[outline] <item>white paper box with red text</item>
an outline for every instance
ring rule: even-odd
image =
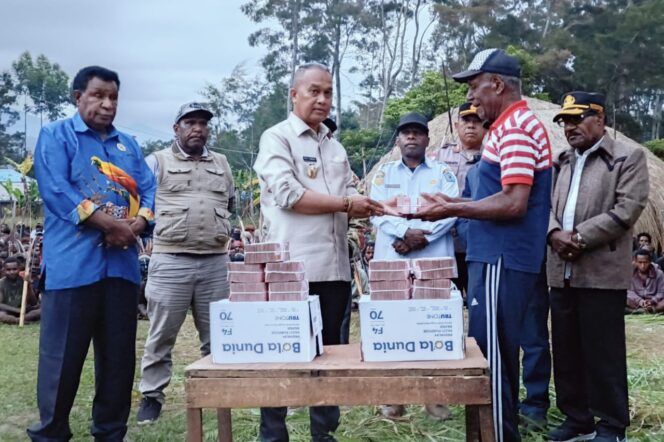
[[[459,291],[453,290],[449,299],[397,300],[371,300],[369,296],[362,296],[359,302],[361,344],[363,361],[406,361],[429,360],[455,360],[464,358],[465,350],[463,308],[463,301]]]
[[[230,302],[226,300],[210,303],[210,331],[212,360],[217,363],[308,362],[323,351],[322,338],[322,321],[318,296],[309,296],[308,300],[300,301],[266,302]]]

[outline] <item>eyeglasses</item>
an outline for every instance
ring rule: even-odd
[[[597,113],[593,111],[587,111],[579,115],[566,115],[561,117],[557,122],[560,127],[564,127],[568,124],[575,126],[580,125],[586,117],[597,115]]]

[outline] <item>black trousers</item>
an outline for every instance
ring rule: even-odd
[[[339,281],[330,282],[310,282],[309,287],[310,294],[319,296],[323,326],[323,344],[328,345],[337,345],[342,344],[342,326],[347,308],[351,295],[351,282]],[[286,406],[276,408],[261,408],[260,437],[261,442],[288,442],[289,438],[285,420],[287,412]],[[339,424],[340,412],[338,406],[323,406],[319,407],[310,407],[310,428],[313,441],[323,440],[332,432],[336,430]]]
[[[455,258],[456,260],[458,277],[453,279],[454,284],[455,284],[461,293],[465,300],[467,296],[468,286],[468,266],[466,260],[466,253],[455,253]]]
[[[628,399],[624,317],[626,290],[621,290],[566,288],[550,288],[554,378],[558,407],[565,416],[574,423],[585,428],[595,427],[595,417],[599,418],[598,427],[621,434],[630,423]]]
[[[72,436],[69,424],[69,416],[79,384],[82,369],[91,340],[94,348],[95,378],[95,394],[92,406],[92,422],[91,433],[97,441],[122,441],[127,431],[127,421],[130,411],[135,365],[136,331],[137,321],[136,309],[138,286],[128,281],[117,278],[106,278],[92,285],[60,290],[46,290],[42,295],[42,311],[40,335],[37,398],[41,421],[27,430],[32,441],[68,441]]]

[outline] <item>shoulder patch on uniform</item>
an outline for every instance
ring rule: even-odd
[[[374,177],[372,184],[378,186],[383,186],[384,184],[385,174],[383,170],[379,170]]]
[[[442,176],[445,181],[449,182],[453,182],[457,179],[456,178],[453,172],[449,167],[445,167],[442,171]]]

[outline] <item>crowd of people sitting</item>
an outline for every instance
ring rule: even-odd
[[[25,284],[26,298],[26,311],[24,319],[25,323],[40,321],[40,309],[39,300],[40,288],[39,284],[41,260],[41,250],[43,235],[43,224],[36,224],[33,230],[25,224],[16,224],[13,228],[4,222],[0,226],[0,322],[10,324],[19,324],[20,312]],[[26,269],[26,262],[30,256],[29,269]]]

